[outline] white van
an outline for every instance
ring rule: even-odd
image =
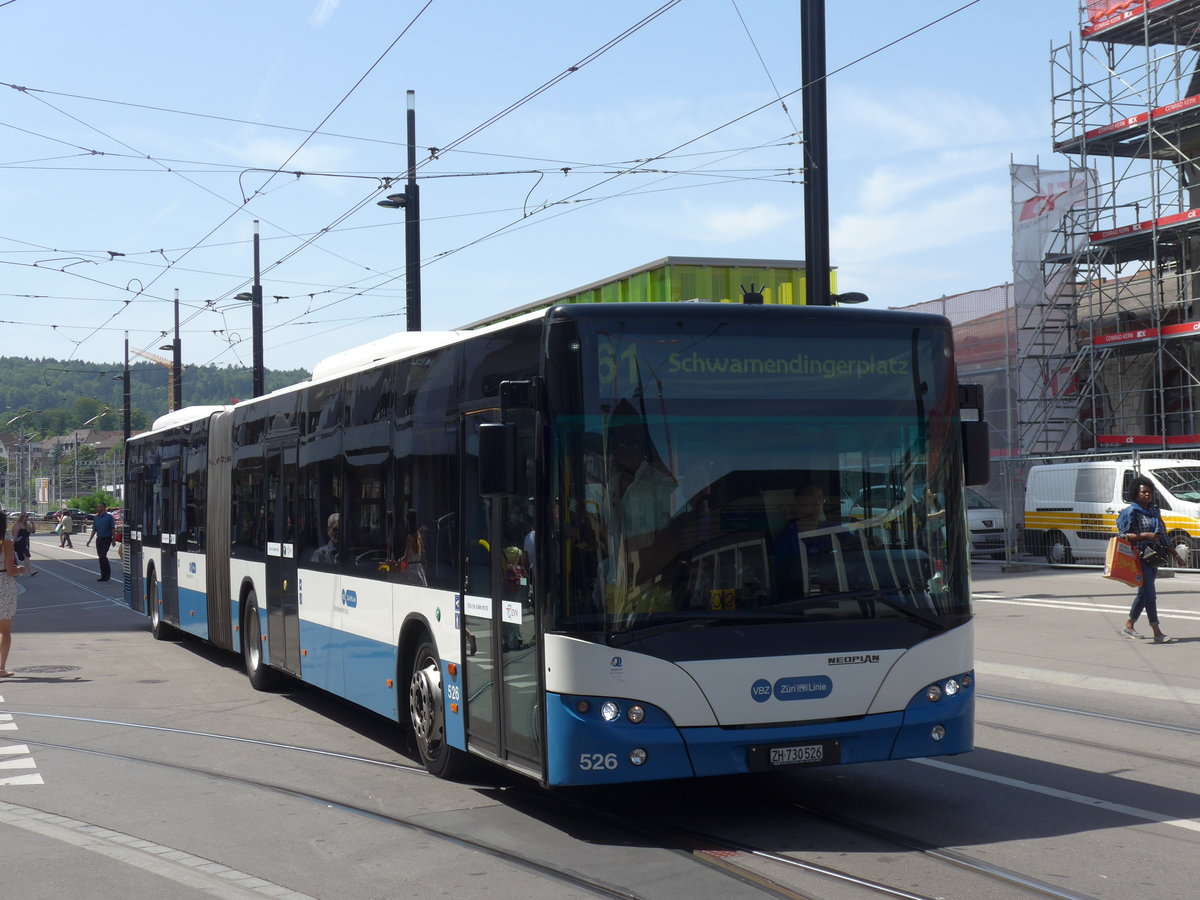
[[[1025,501],[1025,546],[1030,553],[1043,554],[1050,563],[1069,563],[1081,558],[1103,560],[1109,538],[1116,534],[1116,517],[1132,500],[1130,487],[1135,474],[1147,475],[1156,487],[1156,497],[1168,535],[1189,567],[1200,565],[1200,459],[1138,458],[1036,465],[1028,473]]]

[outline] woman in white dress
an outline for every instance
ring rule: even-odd
[[[11,677],[12,673],[6,668],[7,660],[11,645],[11,623],[16,611],[18,593],[15,578],[24,572],[24,567],[17,564],[14,554],[13,543],[8,537],[7,513],[0,511],[0,539],[2,539],[3,564],[0,568],[0,678]]]

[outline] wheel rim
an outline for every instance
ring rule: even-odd
[[[147,605],[148,603],[152,629],[157,629],[160,624],[160,610],[158,600],[157,584],[155,579],[151,578],[148,585],[148,590]]]
[[[1050,561],[1054,563],[1062,563],[1066,562],[1068,551],[1067,544],[1061,535],[1056,534],[1051,537],[1049,548],[1049,553]]]
[[[427,654],[422,654],[414,670],[410,684],[409,702],[410,716],[415,736],[424,755],[428,758],[434,758],[440,746],[442,732],[440,672],[436,660]]]
[[[252,672],[258,670],[261,664],[262,655],[261,646],[261,635],[256,606],[250,606],[247,612],[247,643],[246,654],[249,667]]]

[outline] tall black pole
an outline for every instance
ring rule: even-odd
[[[265,393],[263,349],[263,295],[260,280],[260,252],[259,221],[254,219],[253,259],[254,271],[254,280],[252,288],[252,311],[253,397],[261,396]]]
[[[419,193],[416,177],[415,113],[415,92],[410,89],[407,93],[407,154],[408,168],[405,195],[406,302],[407,331],[421,331],[420,241],[420,226]]]
[[[824,0],[801,0],[802,54],[802,121],[805,159],[804,198],[805,228],[806,301],[807,305],[831,305],[829,282],[830,264],[828,194],[825,29]]]
[[[131,376],[129,362],[129,342],[128,335],[126,331],[124,344],[125,352],[123,376],[123,427],[124,441],[128,442],[131,436]]]
[[[174,338],[172,346],[173,354],[172,362],[173,382],[173,398],[174,408],[178,410],[183,408],[182,391],[182,358],[180,332],[179,290],[175,288],[174,303]]]

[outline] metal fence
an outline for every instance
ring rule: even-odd
[[[1170,538],[1191,569],[1200,569],[1200,450],[1171,451],[1126,449],[1118,452],[994,459],[989,484],[974,489],[1003,514],[1006,536],[1003,557],[1009,564],[1102,566],[1108,539],[1116,533],[1116,516],[1131,503],[1130,485],[1135,474],[1147,475],[1155,485],[1156,497]],[[973,533],[978,528],[978,513],[971,522]]]

